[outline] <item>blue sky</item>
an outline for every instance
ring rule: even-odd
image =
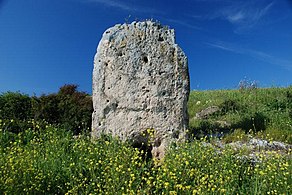
[[[292,85],[292,0],[286,0],[132,0],[0,0],[0,92],[13,91],[19,91],[30,95],[57,92],[60,86],[67,84],[78,84],[80,90],[91,93],[91,81],[93,66],[93,60],[99,40],[106,29],[118,23],[130,22],[136,19],[141,20],[152,18],[175,29],[177,42],[184,51],[188,57],[192,90],[231,89],[236,88],[240,80],[245,79],[258,82],[260,87],[281,86]]]

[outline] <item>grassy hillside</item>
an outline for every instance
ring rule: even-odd
[[[200,132],[204,134],[224,131],[225,132],[231,132],[252,133],[258,136],[267,136],[277,140],[292,143],[292,87],[287,88],[248,89],[234,90],[201,91],[193,91],[191,92],[188,104],[188,108],[190,119],[190,128],[197,136]],[[196,119],[195,114],[211,106],[217,106],[220,110],[211,115],[206,119]],[[229,124],[222,127],[221,123]]]

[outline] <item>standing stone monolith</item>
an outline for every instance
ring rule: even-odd
[[[174,30],[155,22],[149,21],[143,22],[133,22],[130,24],[116,25],[110,28],[105,31],[99,44],[97,50],[94,60],[93,81],[93,104],[94,110],[92,118],[92,136],[97,137],[103,134],[110,134],[123,140],[131,140],[137,144],[146,144],[151,138],[152,153],[154,157],[159,158],[163,157],[167,145],[173,140],[185,140],[188,123],[187,103],[189,92],[189,77],[187,59],[184,53],[175,42],[175,35]],[[153,135],[149,136],[149,129],[154,131]]]

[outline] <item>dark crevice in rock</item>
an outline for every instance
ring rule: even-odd
[[[146,56],[143,57],[143,62],[146,63],[148,63],[148,57]]]

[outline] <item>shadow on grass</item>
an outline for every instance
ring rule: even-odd
[[[209,120],[203,120],[199,121],[199,124],[195,127],[190,126],[190,133],[191,133],[190,137],[194,139],[199,139],[203,137],[215,137],[219,138],[223,136],[224,135],[231,133],[236,129],[242,129],[245,133],[252,132],[256,133],[257,132],[266,130],[269,119],[266,115],[260,112],[256,112],[256,113],[246,115],[238,122],[230,125],[230,127],[223,127],[217,122],[216,122]]]
[[[260,112],[257,112],[253,114],[254,115],[243,117],[243,119],[242,120],[232,126],[235,129],[239,129],[239,128],[244,130],[245,132],[246,133],[250,131],[252,131],[255,133],[257,132],[266,130],[268,122],[269,122],[269,118],[267,116]]]

